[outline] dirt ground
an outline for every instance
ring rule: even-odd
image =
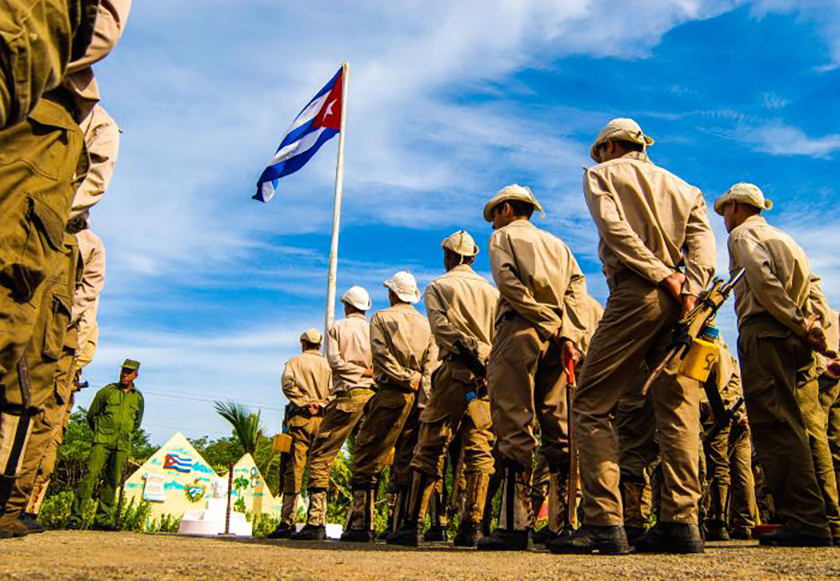
[[[765,549],[752,542],[712,543],[703,555],[681,556],[555,556],[543,551],[493,554],[438,546],[417,550],[396,548],[383,545],[350,545],[336,542],[304,543],[280,541],[192,538],[169,535],[58,531],[0,542],[0,579],[53,579],[108,578],[129,579],[176,578],[214,579],[309,578],[517,578],[584,578],[621,577],[673,579],[692,577],[744,577],[759,579],[786,576],[808,578],[840,577],[840,549]]]

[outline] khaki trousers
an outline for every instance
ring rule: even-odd
[[[285,464],[285,472],[283,490],[283,495],[297,495],[301,492],[302,479],[307,460],[308,453],[317,433],[322,420],[321,416],[293,415],[287,420],[288,435],[293,439],[290,453]]]
[[[623,514],[619,484],[619,453],[617,436],[612,420],[618,401],[631,387],[641,365],[645,360],[652,369],[669,347],[672,328],[679,315],[679,304],[662,289],[635,274],[625,274],[620,280],[611,282],[611,292],[600,324],[592,339],[575,399],[576,434],[579,447],[586,525],[622,525]],[[699,432],[699,383],[677,375],[678,361],[674,361],[650,387],[660,448],[663,483],[660,518],[664,522],[697,523],[697,506],[701,494],[698,470]]]
[[[756,494],[752,466],[752,453],[751,432],[747,430],[737,430],[730,433],[730,449],[734,448],[730,461],[730,478],[731,482],[730,495],[730,524],[733,529],[752,529],[755,525],[758,511],[756,501]]]
[[[812,449],[820,439],[827,445],[825,433],[820,434],[818,391],[815,358],[809,347],[786,327],[769,316],[755,316],[742,323],[739,330],[738,351],[742,371],[744,395],[758,456],[775,503],[776,513],[787,527],[799,533],[822,538],[830,537],[831,533],[826,515],[826,506],[817,477]]]
[[[374,488],[381,472],[385,465],[391,450],[397,444],[410,413],[415,406],[416,393],[408,392],[397,386],[385,385],[380,387],[378,392],[372,397],[356,438],[352,464],[352,472],[351,483],[354,490],[370,490]]]
[[[416,400],[409,412],[395,445],[394,452],[394,460],[391,475],[393,483],[397,490],[410,488],[412,480],[411,463],[414,451],[419,439],[420,431],[420,419],[421,409]]]
[[[356,388],[340,394],[326,405],[323,419],[321,423],[309,454],[309,490],[326,490],[329,483],[331,466],[337,455],[347,439],[362,419],[366,404],[374,394],[373,390],[361,388]]]
[[[530,470],[533,454],[538,442],[535,433],[535,423],[539,423],[542,439],[542,451],[550,466],[567,463],[569,453],[568,442],[566,398],[566,376],[561,364],[560,350],[553,341],[542,339],[533,325],[521,316],[512,313],[498,323],[496,336],[487,367],[492,423],[497,438],[498,451],[501,459],[513,461]]]
[[[619,460],[621,480],[641,484],[648,484],[650,475],[659,458],[659,447],[656,434],[656,425],[651,394],[641,392],[650,370],[643,364],[627,391],[619,398],[615,414],[615,422],[619,446]]]
[[[460,432],[461,442],[461,456],[464,466],[464,474],[482,473],[491,474],[495,466],[492,452],[494,437],[489,425],[479,427],[467,411],[466,393],[475,389],[474,376],[462,363],[445,359],[434,373],[432,392],[426,408],[421,414],[419,436],[410,464],[412,469],[423,473],[433,478],[442,478],[446,452],[453,440]],[[483,405],[489,407],[489,402],[485,399],[474,405]]]

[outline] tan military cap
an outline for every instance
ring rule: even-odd
[[[469,233],[463,230],[459,230],[448,237],[442,243],[442,248],[447,249],[459,255],[469,257],[477,255],[480,250]]]
[[[418,303],[421,297],[415,278],[412,274],[406,271],[399,271],[392,277],[384,282],[384,286],[392,291],[403,301],[411,303]]]
[[[603,143],[610,140],[617,141],[626,141],[640,144],[646,147],[654,144],[654,140],[643,133],[641,128],[637,122],[632,119],[626,118],[617,118],[610,121],[600,132],[590,150],[590,155],[592,159],[598,163],[602,163],[596,149]]]
[[[340,297],[341,302],[348,304],[360,310],[365,311],[369,310],[371,308],[372,304],[369,294],[365,289],[359,286],[353,286]]]
[[[714,204],[714,209],[719,215],[724,216],[724,205],[730,202],[737,202],[751,205],[762,210],[768,210],[772,209],[773,205],[772,201],[765,198],[761,189],[756,185],[744,182],[741,182],[734,185],[724,194],[717,199]]]
[[[300,337],[300,341],[306,341],[314,345],[320,345],[322,341],[322,335],[318,330],[314,328],[310,328],[310,329],[302,333]]]
[[[494,208],[503,202],[513,200],[523,201],[532,204],[535,210],[544,213],[543,209],[533,194],[530,188],[514,184],[504,187],[484,206],[483,216],[487,222],[493,222],[492,213]]]

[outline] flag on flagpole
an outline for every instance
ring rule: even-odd
[[[302,168],[314,155],[324,143],[340,132],[343,91],[343,69],[340,69],[334,76],[315,96],[298,115],[282,140],[271,162],[259,178],[257,185],[257,192],[252,198],[267,203],[273,197],[280,178],[291,174]]]

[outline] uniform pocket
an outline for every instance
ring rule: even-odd
[[[70,321],[72,306],[72,298],[56,292],[53,296],[52,306],[45,330],[44,342],[42,349],[42,355],[46,360],[57,361],[62,353],[64,342],[64,338]]]
[[[20,206],[5,216],[7,221],[0,231],[0,272],[7,285],[12,289],[14,298],[20,302],[27,302],[32,299],[38,287],[46,278],[52,262],[52,255],[61,249],[64,232],[64,224],[61,218],[43,202],[31,196],[26,196]]]

